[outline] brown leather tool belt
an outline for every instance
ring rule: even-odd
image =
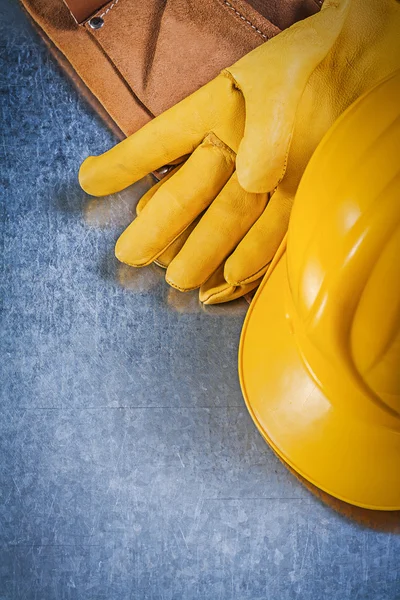
[[[214,0],[110,0],[21,0],[25,7],[39,27],[44,36],[57,50],[58,59],[74,79],[77,75],[83,84],[81,88],[103,116],[119,128],[121,136],[131,134],[152,118],[193,92],[242,56],[292,24],[318,11],[320,6],[320,0]]]

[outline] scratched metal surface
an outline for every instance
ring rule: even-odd
[[[84,156],[110,148],[114,140],[59,70],[15,1],[0,1],[1,82],[1,280],[0,561],[0,600],[172,600],[176,599],[303,600],[394,600],[400,598],[399,537],[363,528],[339,516],[320,503],[291,476],[261,440],[244,407],[236,375],[237,345],[246,305],[242,301],[226,308],[201,310],[195,294],[185,296],[168,289],[158,268],[135,271],[118,264],[113,255],[113,243],[132,216],[134,203],[149,183],[145,182],[111,200],[92,201],[77,187],[76,172]]]

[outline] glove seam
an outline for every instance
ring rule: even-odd
[[[187,292],[195,290],[199,288],[204,282],[202,284],[194,286],[195,287],[181,287],[175,284],[170,280],[169,280],[167,276],[166,275],[165,280],[171,287],[172,287],[182,292]]]
[[[167,269],[168,267],[168,265],[164,263],[157,259],[156,258],[153,262],[158,266],[164,269]]]
[[[293,127],[288,141],[287,148],[283,165],[281,175],[273,192],[275,192],[280,183],[282,182],[286,174],[289,155],[291,147],[294,129],[295,127],[295,120],[293,126]],[[297,115],[297,109],[296,111],[296,117]]]
[[[191,287],[180,287],[172,282],[171,281],[168,277],[167,274],[165,278],[166,281],[170,286],[175,288],[182,292],[191,291],[195,290],[199,288],[206,283],[211,276],[212,275],[208,275],[201,283]]]
[[[226,290],[222,290],[224,291],[215,292],[208,296],[206,300],[207,302],[213,298],[218,297],[220,297],[224,295],[225,292],[226,294]],[[238,286],[232,286],[230,283],[229,285],[234,288],[233,292],[234,294],[235,290]],[[206,301],[203,301],[203,305],[205,302]]]
[[[237,90],[241,92],[243,95],[243,91],[239,83],[229,70],[230,69],[226,68],[221,71],[221,75],[222,75],[228,78]]]
[[[135,268],[141,268],[149,266],[154,262],[155,262],[155,259],[151,259],[141,264],[136,263],[132,262],[128,262],[127,260],[122,260],[117,257],[119,256],[116,256],[117,260],[123,264],[125,264],[128,266]]]
[[[234,283],[226,279],[227,283],[229,283],[229,285],[235,286],[239,286],[247,283],[251,283],[253,282],[248,281],[256,276],[262,277],[260,276],[262,276],[261,272],[267,267],[268,267],[271,262],[271,260],[266,263],[260,268],[256,271],[244,279],[239,281],[235,281]]]
[[[219,148],[227,152],[234,161],[235,163],[236,157],[236,153],[211,130],[206,133],[206,134],[198,147],[205,143],[208,143],[214,147]]]

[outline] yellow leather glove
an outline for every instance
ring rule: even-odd
[[[273,191],[284,174],[287,153],[297,107],[307,81],[315,68],[327,54],[340,32],[348,9],[349,0],[335,1],[327,0],[321,12],[295,25],[250,53],[201,89],[155,119],[133,135],[99,157],[89,157],[81,166],[80,181],[83,188],[92,195],[103,196],[119,191],[161,166],[181,156],[190,155],[185,163],[144,197],[138,208],[139,215],[121,236],[116,245],[116,255],[121,261],[134,266],[144,266],[156,260],[168,266],[166,278],[171,285],[181,290],[199,288],[217,271],[224,275],[222,265],[227,256],[235,257],[235,248],[262,215],[268,222],[268,230],[264,236],[262,252],[271,258],[287,227],[289,207],[284,203],[269,201],[269,192]],[[232,299],[254,287],[254,266],[249,264],[242,282],[235,275],[233,285],[224,283],[223,293],[209,294],[201,299],[207,302]]]
[[[341,31],[328,54],[312,73],[298,104],[294,121],[291,125],[292,139],[288,145],[284,171],[266,209],[224,264],[201,288],[200,297],[203,301],[222,302],[228,299],[235,285],[246,283],[248,288],[257,286],[276,250],[277,244],[271,244],[271,227],[274,227],[274,241],[283,237],[282,227],[288,218],[297,188],[308,161],[324,135],[341,113],[362,94],[382,79],[400,67],[400,2],[396,0],[352,0],[348,3],[338,0],[339,5],[349,4]],[[274,148],[267,145],[264,152],[260,153],[257,162],[259,177],[254,177],[256,167],[241,150],[250,138],[245,135],[237,157],[237,171],[240,182],[247,189],[253,191],[269,188],[269,166],[274,156]],[[253,125],[261,137],[266,129],[262,104],[254,106]],[[264,104],[274,103],[274,97],[271,88],[264,93]],[[232,72],[239,85],[246,73],[233,68]],[[280,222],[276,223],[271,215],[276,214],[277,206],[280,212]],[[304,26],[312,26],[311,19],[306,19]],[[280,105],[277,101],[276,110],[279,115]],[[249,123],[246,118],[246,132]]]
[[[166,279],[174,287],[184,290],[200,287],[200,299],[206,303],[224,302],[240,296],[257,286],[285,233],[294,196],[305,166],[322,137],[339,115],[360,95],[379,80],[400,66],[400,6],[398,0],[326,0],[321,13],[300,22],[250,53],[206,86],[147,125],[141,130],[102,156],[88,158],[81,167],[80,178],[82,187],[94,195],[103,195],[120,190],[162,164],[185,154],[191,154],[186,163],[145,195],[138,206],[139,216],[122,235],[115,247],[119,259],[134,266],[144,266],[154,260],[168,267]]]

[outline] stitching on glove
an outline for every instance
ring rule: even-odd
[[[160,267],[164,269],[167,269],[168,267],[168,265],[167,265],[161,261],[157,259],[153,261],[155,262],[154,263]]]
[[[191,291],[198,289],[206,283],[210,277],[210,275],[206,275],[208,276],[199,284],[192,287],[183,287],[183,288],[178,286],[170,280],[166,274],[165,280],[170,286],[182,292],[186,292]]]
[[[103,18],[105,16],[118,4],[119,0],[114,0],[114,1],[103,13],[99,15],[99,18]]]
[[[151,259],[145,262],[140,264],[132,262],[128,262],[127,260],[121,260],[117,257],[116,257],[121,263],[134,268],[141,268],[146,267],[155,262],[154,259]]]
[[[199,288],[201,286],[189,287],[180,287],[174,283],[170,281],[166,276],[165,278],[166,282],[172,287],[182,292],[187,292],[192,291]]]
[[[287,146],[286,152],[283,165],[282,171],[276,186],[273,191],[272,193],[274,193],[279,185],[283,180],[286,174],[287,167],[291,146],[295,124],[295,119],[294,121],[293,127],[292,129]],[[297,110],[296,113],[297,115]]]
[[[211,146],[219,148],[227,152],[234,161],[236,160],[236,153],[226,144],[214,133],[211,131],[206,134],[201,143],[200,146],[209,143]]]
[[[259,269],[250,275],[246,278],[240,281],[233,283],[226,280],[229,285],[234,286],[240,286],[249,283],[253,283],[249,280],[256,276],[261,277],[264,275],[263,271],[268,267],[271,262],[271,260],[264,265]]]
[[[224,297],[225,292],[226,294],[227,289],[224,289],[224,290],[217,292],[212,293],[211,295],[207,297],[206,301],[208,302],[211,299],[217,297]],[[229,284],[231,288],[234,288],[232,293],[235,293],[236,289],[239,286],[233,286]],[[205,303],[204,300],[203,303]]]
[[[231,10],[243,21],[247,24],[257,33],[265,40],[269,39],[267,35],[265,34],[259,29],[254,25],[243,15],[227,0],[223,0],[224,5],[225,5]]]

